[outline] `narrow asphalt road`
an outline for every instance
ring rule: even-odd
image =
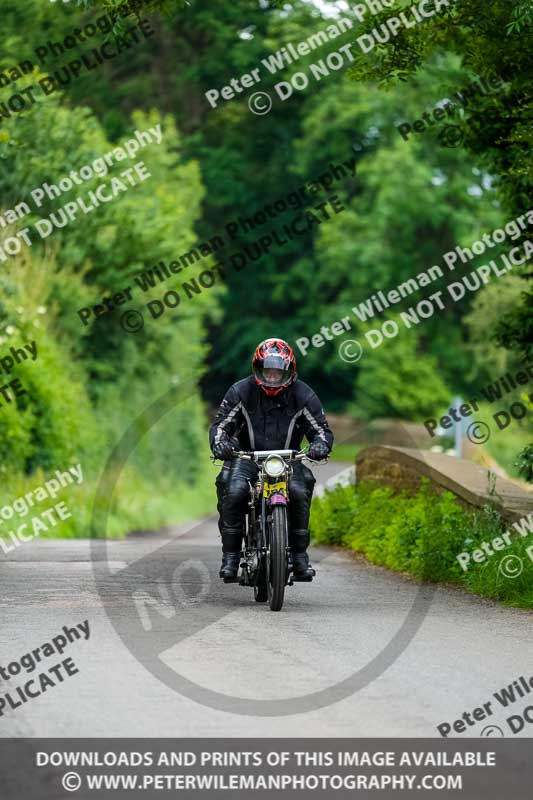
[[[0,716],[0,737],[17,736],[93,737],[104,736],[350,736],[438,736],[437,727],[491,701],[490,714],[467,726],[462,736],[478,736],[489,726],[498,726],[508,738],[513,735],[505,720],[533,703],[533,692],[504,709],[492,695],[523,675],[528,680],[533,673],[533,640],[531,636],[531,613],[505,608],[452,589],[424,587],[348,553],[326,548],[311,549],[318,576],[312,584],[297,584],[287,589],[285,608],[278,614],[253,601],[252,590],[218,581],[219,542],[214,519],[156,535],[135,536],[109,543],[82,540],[35,540],[0,558],[1,596],[0,667],[15,662],[61,634],[63,628],[88,621],[90,637],[67,642],[63,654],[44,656],[33,673],[27,659],[19,675],[0,681],[0,698],[65,658],[71,658],[79,671],[73,675],[52,676],[55,685],[14,709],[6,703]],[[334,482],[346,465],[329,464],[317,477]],[[533,724],[526,723],[519,736],[533,736]]]

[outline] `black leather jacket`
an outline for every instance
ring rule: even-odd
[[[317,439],[325,442],[331,451],[333,441],[333,437],[319,399],[313,390],[306,384],[298,379],[286,389],[277,395],[269,397],[256,383],[252,375],[232,385],[222,401],[210,430],[210,447],[226,434],[230,437],[236,437],[241,450],[300,449],[304,435],[310,443]]]

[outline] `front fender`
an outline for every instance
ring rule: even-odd
[[[287,498],[283,495],[279,493],[276,493],[271,496],[269,501],[271,506],[276,505],[287,505]]]

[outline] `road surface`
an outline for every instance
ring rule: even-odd
[[[91,549],[90,540],[32,540],[0,560],[1,586],[0,665],[6,666],[61,633],[62,627],[89,621],[90,637],[71,642],[61,658],[71,657],[79,671],[16,709],[5,708],[0,720],[0,736],[97,737],[101,736],[186,737],[228,736],[413,737],[439,736],[436,725],[455,720],[492,700],[493,715],[468,727],[463,736],[477,736],[489,725],[497,725],[511,737],[505,718],[527,706],[527,696],[508,709],[499,707],[492,695],[522,675],[527,679],[533,674],[533,648],[530,613],[503,607],[453,589],[424,587],[344,551],[314,547],[311,554],[318,573],[314,583],[288,587],[283,611],[276,614],[254,601],[250,589],[218,582],[219,544],[214,520],[155,535],[137,536]],[[209,698],[206,705],[173,689],[167,676],[178,675]],[[313,694],[322,698],[317,707],[297,712],[298,697]],[[356,672],[363,687],[339,697],[335,688],[346,684]],[[410,611],[411,642],[395,642]],[[344,465],[331,464],[318,477],[331,479]],[[0,692],[12,691],[18,679],[0,680]],[[47,657],[34,674],[59,660]],[[528,723],[519,735],[533,736],[533,725]],[[174,565],[186,561],[186,566],[178,576]],[[167,578],[174,569],[171,595]]]

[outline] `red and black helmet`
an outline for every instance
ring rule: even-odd
[[[283,340],[275,338],[270,338],[261,342],[257,347],[252,360],[252,370],[256,382],[267,395],[276,395],[289,386],[296,378],[296,360],[292,349],[288,343]]]

